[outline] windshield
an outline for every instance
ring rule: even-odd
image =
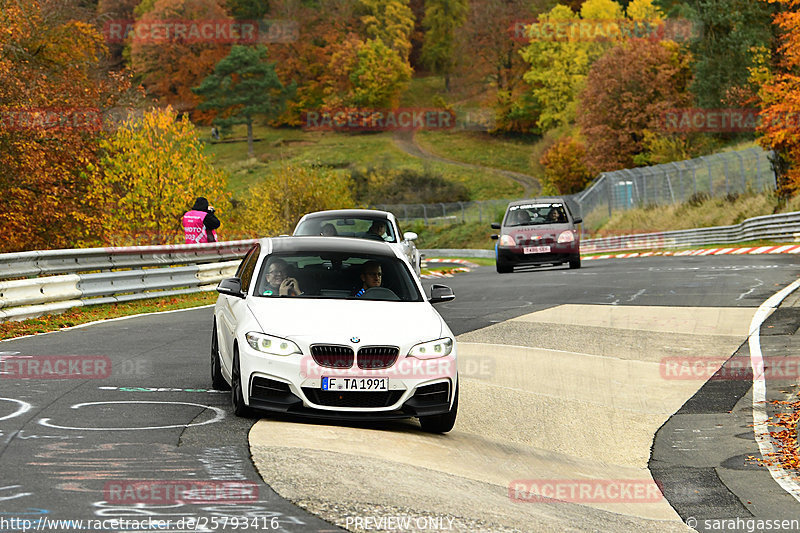
[[[334,216],[326,217],[310,217],[300,222],[294,234],[299,236],[316,235],[354,237],[394,243],[399,241],[389,220],[383,217],[338,217]]]
[[[305,298],[362,299],[371,300],[417,302],[424,301],[410,272],[402,261],[392,257],[367,255],[353,255],[337,253],[306,253],[302,254],[273,254],[264,261],[255,285],[255,295],[261,297],[274,297],[293,296]]]
[[[506,227],[539,225],[560,224],[567,223],[568,219],[563,203],[539,203],[535,204],[518,205],[509,207],[504,224]]]

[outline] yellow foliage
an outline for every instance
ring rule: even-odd
[[[222,223],[218,237],[225,240],[225,214],[229,207],[229,194],[226,190],[227,175],[212,165],[212,161],[205,155],[195,127],[186,117],[176,121],[176,114],[170,107],[165,110],[155,109],[140,117],[126,120],[110,139],[102,142],[101,147],[105,153],[99,168],[91,169],[94,183],[91,200],[103,206],[105,214],[106,242],[117,244],[183,242],[181,220],[183,213],[189,209],[197,196],[204,196],[215,206]]]
[[[328,168],[314,167],[286,164],[268,176],[264,181],[250,188],[247,195],[243,224],[246,231],[253,232],[261,237],[283,234],[290,234],[301,217],[308,212],[349,207],[353,205],[352,190],[352,183],[349,175],[339,174]]]

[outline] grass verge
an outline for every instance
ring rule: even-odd
[[[59,330],[65,328],[96,321],[145,313],[191,308],[212,304],[216,301],[218,294],[214,291],[207,292],[148,299],[132,302],[119,303],[75,308],[61,314],[47,315],[22,321],[9,321],[0,323],[0,340]]]

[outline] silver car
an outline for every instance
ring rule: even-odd
[[[401,232],[397,218],[390,212],[386,211],[363,209],[343,209],[313,212],[305,215],[301,218],[293,232],[293,236],[317,236],[321,235],[358,238],[380,241],[384,242],[395,248],[406,258],[416,274],[420,275],[421,256],[414,242],[419,236],[413,232]]]

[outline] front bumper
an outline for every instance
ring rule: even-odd
[[[525,254],[523,246],[497,246],[497,260],[502,263],[513,265],[562,264],[579,257],[580,253],[578,245],[571,243],[550,245],[552,250],[548,253],[537,253]]]
[[[241,349],[240,360],[244,400],[249,406],[257,409],[307,417],[342,420],[400,419],[449,413],[457,383],[455,348],[449,356],[425,361],[429,364],[411,370],[415,375],[397,375],[401,366],[396,364],[388,369],[364,370],[355,368],[344,371],[316,366],[310,362],[308,356],[272,356],[258,352],[248,346]],[[389,391],[322,391],[320,377],[328,374],[336,376],[349,375],[355,377],[389,377]]]

